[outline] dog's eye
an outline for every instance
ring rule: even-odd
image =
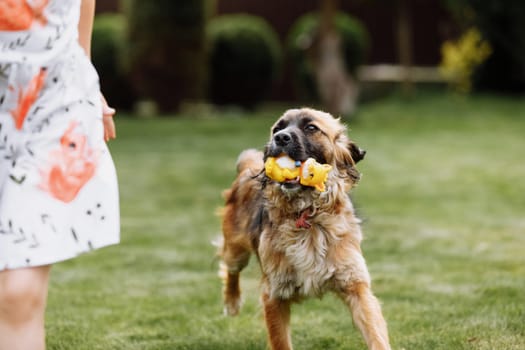
[[[304,129],[306,130],[304,131],[308,131],[313,132],[319,130],[319,129],[316,125],[312,124],[307,124],[309,125],[306,125]]]
[[[286,123],[282,122],[284,121],[279,121],[274,127],[272,130],[272,134],[274,134],[282,130],[286,127]]]

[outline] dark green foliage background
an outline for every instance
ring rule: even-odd
[[[252,107],[266,98],[279,71],[282,53],[279,40],[273,28],[260,17],[244,14],[220,16],[211,20],[208,26],[209,64],[209,96],[212,102],[219,104],[238,104],[245,107]]]

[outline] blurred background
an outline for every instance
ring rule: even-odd
[[[451,89],[461,94],[484,91],[522,96],[525,91],[525,4],[520,0],[357,0],[351,1],[333,0],[277,1],[253,0],[105,0],[98,3],[93,39],[93,61],[101,76],[102,90],[116,108],[143,113],[174,112],[189,104],[208,103],[217,106],[239,106],[250,110],[267,101],[292,102],[296,104],[315,104],[337,115],[352,115],[359,103],[382,97],[394,91],[401,91],[403,96],[411,97],[417,89],[427,87]]]

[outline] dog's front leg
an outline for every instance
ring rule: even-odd
[[[243,248],[242,246],[233,244],[229,241],[225,240],[221,253],[222,260],[220,264],[219,275],[223,281],[223,291],[224,311],[225,315],[234,316],[238,314],[241,306],[241,292],[239,282],[239,275],[240,273],[248,263],[250,256],[250,252]]]
[[[265,291],[262,296],[262,300],[264,309],[264,313],[268,334],[268,339],[272,350],[291,350],[292,348],[290,329],[290,300],[272,299]]]
[[[382,314],[379,302],[375,296],[373,295],[368,283],[362,282],[357,282],[349,285],[345,288],[341,296],[351,311],[354,322],[362,334],[370,350],[391,350],[389,342],[387,326]]]

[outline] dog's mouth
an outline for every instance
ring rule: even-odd
[[[291,188],[294,187],[298,185],[300,185],[300,179],[301,178],[297,177],[294,179],[289,179],[283,180],[285,181],[281,183],[286,187],[287,187]]]
[[[293,195],[304,189],[308,188],[302,185],[300,175],[292,179],[285,179],[281,182],[275,182],[279,187],[281,191],[287,195]],[[285,152],[281,149],[274,149],[269,152],[269,156],[278,158],[279,157],[288,157],[292,161],[296,162],[301,163],[306,159],[304,155],[298,156],[289,152]]]
[[[291,152],[290,150],[286,150],[281,147],[269,147],[266,152],[265,161],[266,161],[268,157],[279,158],[284,157],[288,158],[288,162],[296,162],[295,166],[298,167],[309,158],[317,159],[316,157],[306,154],[301,147],[295,147],[292,149],[296,152]],[[301,178],[301,176],[307,176],[300,173],[297,177],[290,179],[285,178],[283,181],[274,181],[275,185],[287,196],[295,195],[300,192],[314,188],[313,186],[303,185]],[[292,165],[288,164],[280,164],[281,167],[292,169]]]
[[[280,183],[279,183],[281,191],[288,195],[297,193],[298,192],[304,188],[304,186],[300,184],[299,179],[300,178],[295,178],[297,179],[289,180],[285,180],[284,182]]]
[[[296,193],[307,188],[300,183],[300,176],[295,177],[297,178],[291,179],[285,179],[283,182],[279,183],[280,188],[282,192],[288,195],[291,195]]]

